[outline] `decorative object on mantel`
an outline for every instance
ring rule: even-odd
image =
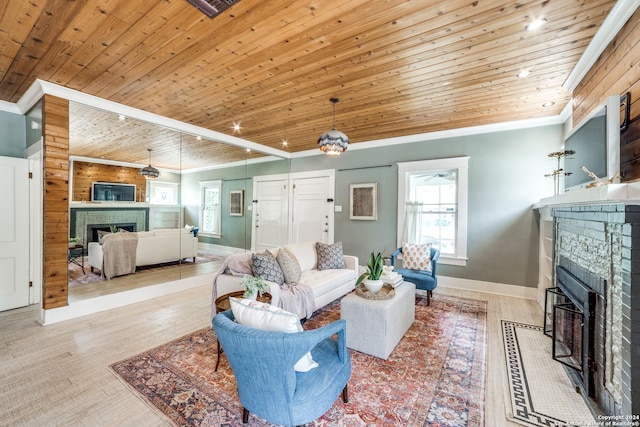
[[[349,138],[343,133],[337,130],[335,126],[335,105],[339,102],[339,98],[330,98],[330,101],[333,105],[333,124],[332,129],[322,134],[318,140],[319,149],[329,155],[340,155],[341,153],[346,151],[349,143]]]
[[[378,300],[384,300],[393,298],[395,295],[395,288],[390,284],[384,283],[379,292],[372,292],[367,289],[363,282],[356,287],[355,292],[357,296],[367,299]]]
[[[356,282],[356,289],[362,282],[367,290],[374,294],[378,292],[382,289],[384,282],[380,279],[383,272],[383,259],[380,252],[376,255],[372,251],[367,266],[367,271],[359,276]]]
[[[547,177],[554,177],[554,195],[559,195],[559,186],[560,182],[559,177],[562,176],[567,176],[572,174],[571,172],[567,172],[562,168],[560,166],[561,159],[564,157],[575,154],[575,150],[565,150],[561,151],[553,152],[548,154],[549,157],[555,157],[557,160],[557,167],[552,173],[544,175]]]
[[[583,171],[590,177],[594,180],[594,181],[586,185],[585,188],[590,188],[608,185],[613,183],[621,177],[619,171],[615,173],[613,177],[607,180],[603,180],[598,177],[586,167],[582,165],[581,170]]]
[[[152,149],[146,149],[149,153],[149,165],[141,169],[140,168],[139,174],[145,177],[145,179],[153,179],[157,178],[160,174],[159,170],[151,166],[151,153]]]

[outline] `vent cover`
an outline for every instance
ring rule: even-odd
[[[189,3],[205,14],[208,18],[213,18],[223,12],[227,9],[240,1],[241,0],[185,0]]]

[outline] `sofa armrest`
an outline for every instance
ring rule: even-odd
[[[359,273],[358,257],[349,255],[345,255],[343,256],[345,265],[346,268],[354,271],[357,277]]]
[[[90,267],[95,268],[102,269],[103,259],[103,253],[102,246],[97,242],[89,242],[88,247],[88,263]]]

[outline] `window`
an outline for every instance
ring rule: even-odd
[[[465,266],[467,258],[467,205],[468,157],[398,163],[398,247],[404,242],[415,243],[430,243],[441,251],[439,263]]]
[[[221,183],[220,179],[215,181],[200,182],[200,193],[201,197],[200,202],[200,214],[199,229],[200,234],[217,237],[221,237]]]
[[[178,189],[179,187],[178,183],[174,183],[153,181],[149,181],[149,193],[150,191],[149,203],[157,205],[178,205]]]

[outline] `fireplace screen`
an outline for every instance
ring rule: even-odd
[[[562,363],[579,371],[583,370],[582,362],[583,360],[583,339],[584,317],[582,311],[577,308],[572,302],[568,302],[560,304],[555,304],[553,312],[553,342],[552,353],[553,359]]]

